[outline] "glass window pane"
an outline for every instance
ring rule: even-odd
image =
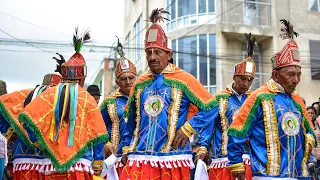
[[[209,37],[209,46],[210,62],[210,85],[216,85],[216,56],[215,58],[216,52],[216,38],[215,34],[210,34]]]
[[[206,0],[199,0],[199,6],[198,4],[199,9],[198,12],[201,13],[206,13]]]
[[[178,0],[171,0],[171,4],[170,2],[171,6],[170,5],[171,8],[171,19],[175,19],[176,17],[176,1]]]
[[[318,0],[308,0],[308,10],[314,11],[318,11]]]
[[[187,4],[188,4],[188,0],[177,0],[178,2],[178,17],[184,16],[184,15],[188,13],[186,12],[190,10],[187,8],[189,8]]]
[[[213,96],[216,92],[216,88],[214,87],[210,87],[209,91]]]
[[[208,12],[215,12],[215,0],[208,0]]]
[[[207,66],[208,68],[207,57],[207,36],[206,34],[204,35],[199,35],[199,51],[200,73],[199,71],[200,76],[199,79],[202,84],[202,85],[206,86],[208,84],[207,77],[208,73]]]
[[[173,56],[172,57],[175,64],[177,64],[177,60],[176,55],[177,57],[176,48],[176,44],[177,40],[172,40],[172,48]]]
[[[196,0],[189,0],[189,4],[190,8],[188,16],[190,14],[196,14]]]
[[[319,53],[320,45],[320,41],[311,41],[309,42],[310,52],[310,58],[311,74],[312,80],[320,80],[320,57]]]
[[[178,17],[179,17],[192,14],[196,14],[196,0],[178,0]]]
[[[190,37],[186,37],[179,39],[178,43],[179,55],[179,60],[178,58],[179,63],[179,67],[196,77],[197,73],[197,36],[188,36]]]

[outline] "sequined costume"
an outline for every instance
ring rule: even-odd
[[[257,90],[248,98],[240,109],[238,114],[232,123],[228,131],[229,138],[228,147],[229,168],[233,171],[238,171],[243,169],[242,156],[246,142],[249,138],[249,145],[251,160],[252,175],[254,179],[310,179],[309,171],[307,164],[311,150],[315,144],[315,136],[313,130],[313,126],[309,118],[303,99],[296,93],[287,93],[281,85],[277,83],[271,78],[268,82]],[[280,52],[274,55],[273,59],[273,68],[277,69],[290,66],[301,67],[297,43],[291,38]],[[287,32],[284,28],[281,32]]]
[[[97,170],[102,169],[104,154],[103,149],[104,145],[108,140],[108,135],[103,120],[102,116],[93,97],[81,87],[81,82],[86,78],[87,69],[84,57],[81,55],[80,50],[82,46],[91,36],[87,32],[83,33],[83,37],[78,37],[78,32],[76,27],[76,32],[73,38],[73,43],[76,53],[66,62],[62,59],[57,61],[61,66],[62,82],[56,86],[48,89],[32,101],[19,116],[19,120],[23,121],[25,129],[27,130],[30,140],[39,146],[42,152],[46,154],[49,161],[46,168],[49,172],[45,174],[45,179],[93,179],[93,170]]]

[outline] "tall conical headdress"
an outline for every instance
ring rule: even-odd
[[[165,51],[170,52],[171,52],[171,49],[168,48],[168,39],[164,31],[160,25],[158,24],[160,21],[169,20],[166,18],[162,17],[162,14],[170,14],[170,13],[162,8],[159,9],[157,8],[153,10],[149,19],[152,23],[148,30],[147,30],[145,38],[145,50],[149,49],[150,48],[159,48]]]
[[[115,50],[120,56],[120,60],[117,64],[116,69],[116,77],[118,77],[122,74],[126,72],[130,72],[136,75],[136,68],[134,64],[129,60],[126,57],[125,59],[125,55],[123,51],[123,47],[119,40],[120,39],[116,36],[118,39],[117,48],[116,46]]]
[[[254,50],[255,44],[255,38],[254,36],[251,40],[251,33],[247,34],[245,32],[244,36],[246,37],[247,43],[247,58],[245,58],[242,62],[235,65],[234,70],[234,75],[245,75],[253,77],[255,76],[256,67],[253,59],[252,58]]]
[[[87,68],[86,63],[84,58],[81,54],[80,52],[82,47],[84,43],[90,42],[90,36],[89,31],[85,31],[81,36],[78,33],[78,28],[75,28],[75,33],[73,36],[73,45],[76,52],[68,61],[62,64],[62,75],[63,79],[68,80],[77,80],[85,78],[87,74]]]
[[[292,66],[292,65],[301,67],[299,51],[297,43],[294,40],[294,36],[298,36],[299,34],[293,30],[293,25],[288,21],[284,19],[281,19],[280,21],[282,25],[281,26],[281,32],[279,36],[283,39],[289,39],[289,40],[282,49],[281,51],[273,55],[271,59],[273,67],[273,69],[278,69],[283,67]]]

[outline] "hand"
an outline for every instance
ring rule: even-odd
[[[94,170],[94,175],[96,176],[100,176],[102,171],[103,170]]]
[[[121,163],[125,166],[127,162],[128,158],[128,155],[127,154],[123,154],[121,159]]]
[[[172,147],[175,149],[177,149],[180,144],[180,146],[181,148],[188,145],[188,142],[189,138],[183,133],[181,129],[179,129],[176,133],[175,139],[174,140],[172,144]]]
[[[105,146],[104,151],[104,152],[106,156],[110,156],[112,154],[116,154],[115,147],[112,145],[107,145],[109,146]]]
[[[236,171],[231,173],[233,174],[232,175],[233,177],[238,179],[239,180],[245,180],[245,171]]]
[[[203,162],[204,161],[206,154],[200,151],[196,154],[194,163],[197,164],[197,163],[200,158]]]

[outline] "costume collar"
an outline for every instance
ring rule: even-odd
[[[169,63],[166,68],[162,71],[163,72],[159,74],[172,73],[175,71],[175,66],[173,64]],[[152,75],[156,75],[149,69],[147,73],[147,74]]]
[[[267,83],[268,88],[271,92],[278,93],[285,93],[285,91],[283,87],[279,84],[276,82],[271,78]]]
[[[226,87],[227,91],[231,94],[235,94],[237,96],[241,96],[244,94],[239,95],[233,88],[233,84],[236,82],[233,82]],[[251,94],[251,91],[249,90],[244,93],[247,95]]]
[[[125,97],[129,97],[127,95],[123,94],[120,90],[120,88],[117,88],[112,94],[113,97],[120,97],[124,96]]]

